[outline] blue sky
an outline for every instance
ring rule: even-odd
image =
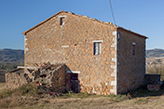
[[[19,49],[24,49],[24,37],[22,33],[42,21],[53,15],[61,10],[64,10],[70,12],[74,12],[75,14],[86,15],[92,18],[95,18],[107,22],[113,22],[113,20],[110,8],[109,0],[0,0],[0,49],[6,48]],[[146,42],[146,49],[150,49],[157,48],[164,49],[164,33],[163,35],[164,27],[164,0],[111,0],[116,22],[116,26],[117,25],[149,37]]]

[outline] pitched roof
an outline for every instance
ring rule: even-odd
[[[24,35],[27,35],[25,34],[32,30],[43,24],[51,19],[56,16],[60,14],[61,13],[71,13],[73,15],[85,18],[93,20],[101,23],[104,24],[116,27],[117,29],[121,29],[132,33],[143,37],[145,38],[149,38],[145,36],[140,34],[126,29],[122,27],[116,26],[118,25],[113,24],[110,22],[105,22],[98,20],[97,19],[88,17],[89,16],[78,15],[71,12],[63,11],[64,10],[60,11],[52,16],[41,22],[35,26],[23,32]]]

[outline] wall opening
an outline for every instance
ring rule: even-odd
[[[101,42],[94,42],[94,55],[100,55],[101,53]]]
[[[64,25],[65,17],[60,17],[60,25]]]

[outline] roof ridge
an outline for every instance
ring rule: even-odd
[[[91,20],[96,21],[100,23],[107,24],[105,25],[116,26],[114,27],[119,28],[130,32],[144,37],[147,38],[149,38],[145,36],[138,33],[132,31],[128,29],[128,30],[122,27],[118,26],[117,25],[112,23],[113,22],[106,22],[99,20],[98,19],[89,17],[85,15],[74,14],[73,12],[69,12],[62,10],[58,12],[50,17],[43,21],[31,28],[22,33],[22,34],[26,35],[26,33],[36,28],[44,23],[48,21],[57,15],[64,12],[65,13],[69,13],[76,16],[86,18]]]
[[[26,35],[26,33],[36,28],[42,24],[48,21],[57,15],[64,12],[67,13],[69,12],[62,10],[58,12],[45,20],[36,25],[29,29],[21,33],[25,35]]]
[[[25,35],[26,35],[26,33],[36,28],[44,23],[48,21],[57,15],[64,12],[67,13],[71,13],[71,14],[76,16],[90,19],[95,21],[109,25],[113,26],[117,26],[116,25],[110,22],[106,22],[99,20],[95,18],[92,18],[87,16],[76,14],[72,13],[74,12],[69,12],[62,10],[58,12],[45,20],[36,25],[29,29],[21,33]]]

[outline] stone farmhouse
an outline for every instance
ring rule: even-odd
[[[137,88],[144,84],[145,66],[145,41],[147,37],[123,28],[115,25],[109,22],[104,22],[84,16],[75,14],[71,12],[61,11],[54,15],[23,33],[25,38],[25,58],[24,63],[25,67],[35,67],[35,63],[40,63],[49,62],[53,64],[65,64],[64,71],[65,74],[64,85],[67,91],[80,92],[85,92],[93,94],[101,94],[105,95],[114,94],[125,93],[129,91]]]

